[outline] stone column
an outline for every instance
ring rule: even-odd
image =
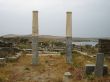
[[[66,18],[66,57],[67,63],[72,64],[73,60],[72,62],[72,12],[67,12],[66,15],[67,15]]]
[[[104,54],[102,53],[98,53],[97,55],[96,64],[95,71],[95,75],[98,77],[102,77],[103,76],[103,72],[104,62]]]
[[[32,64],[35,65],[39,63],[38,54],[38,11],[34,11],[32,12],[33,14],[32,27]]]

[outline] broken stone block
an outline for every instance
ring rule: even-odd
[[[93,64],[86,64],[85,67],[85,74],[89,75],[90,74],[94,73],[95,71],[95,66],[97,65]],[[106,65],[104,65],[103,70],[103,76],[108,74],[108,66]],[[97,70],[98,70],[98,69],[97,68]]]
[[[14,56],[10,57],[7,57],[7,61],[11,62],[16,61],[17,61],[18,58]]]
[[[63,78],[63,82],[70,82],[72,75],[70,72],[65,72]]]

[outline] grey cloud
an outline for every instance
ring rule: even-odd
[[[32,10],[39,10],[39,30],[41,35],[43,34],[48,35],[46,34],[53,35],[61,35],[65,36],[66,20],[66,11],[72,11],[73,13],[73,37],[109,37],[110,35],[110,31],[109,33],[110,27],[110,0],[55,0],[47,0],[47,2],[44,0],[29,1],[29,0],[15,0],[17,1],[11,0],[7,0],[10,2],[6,2],[6,0],[1,0],[0,4],[3,3],[0,6],[0,35],[7,34],[13,34],[11,33],[18,34],[29,34],[31,33],[32,23]],[[27,3],[25,2],[27,1]]]

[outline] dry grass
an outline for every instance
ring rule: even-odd
[[[51,82],[56,82],[60,82],[65,71],[67,70],[68,66],[65,62],[64,56],[41,56],[40,59],[41,64],[40,62],[40,64],[35,66],[31,65],[31,56],[26,56],[22,57],[17,61],[13,63],[12,62],[7,64],[5,67],[1,67],[0,70],[0,80],[1,80],[0,82],[18,82],[16,81],[21,82],[29,82],[27,81],[33,82],[37,79],[43,78],[47,79],[45,78],[50,78],[51,80]],[[39,80],[38,82],[40,82]],[[52,80],[53,78],[53,81]]]
[[[71,80],[71,82],[85,82],[85,79],[83,79],[83,71],[82,69],[87,62],[88,64],[88,61],[92,61],[92,62],[89,63],[93,63],[93,61],[93,60],[81,55],[77,53],[75,53],[73,58],[74,60],[74,64],[72,66],[67,64],[66,63],[65,56],[41,56],[39,57],[40,61],[39,65],[34,66],[31,64],[32,58],[31,56],[25,55],[27,56],[22,56],[18,61],[9,63],[5,66],[0,68],[0,82],[62,82],[63,77],[64,73],[64,72],[69,71],[71,72],[73,76]]]

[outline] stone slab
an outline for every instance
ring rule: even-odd
[[[88,75],[93,73],[94,71],[95,73],[95,66],[97,65],[93,64],[86,64],[85,67],[85,74],[87,74]],[[108,74],[108,66],[106,65],[104,65],[103,70],[103,76]]]

